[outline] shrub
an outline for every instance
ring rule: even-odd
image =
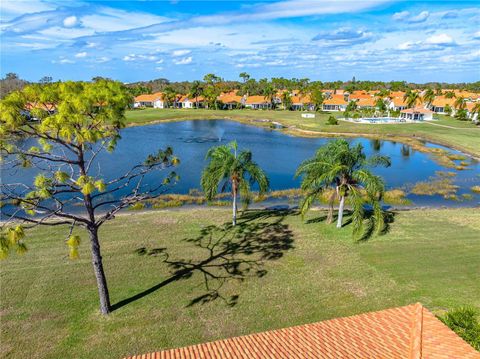
[[[463,307],[449,311],[442,317],[440,317],[440,320],[467,342],[475,348],[475,349],[480,351],[480,322],[476,310],[470,307]]]
[[[127,209],[132,210],[141,210],[145,208],[145,204],[141,202],[138,202],[133,205],[132,205]]]
[[[327,121],[327,125],[338,125],[338,120],[333,116],[329,116],[329,117]]]

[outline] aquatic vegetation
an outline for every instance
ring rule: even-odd
[[[480,185],[476,185],[476,186],[471,187],[471,191],[475,193],[479,193],[480,195]]]
[[[424,181],[416,183],[411,190],[411,193],[419,195],[427,195],[431,196],[436,195],[441,195],[443,198],[451,200],[458,200],[458,197],[456,195],[459,186],[454,184],[451,178],[433,177],[428,181]]]
[[[464,155],[460,154],[449,153],[448,155],[447,153],[447,157],[452,160],[460,160],[462,161],[467,159],[468,158]]]
[[[458,174],[456,172],[446,171],[436,171],[435,174],[436,176],[441,177],[454,177]]]
[[[400,189],[393,189],[385,192],[383,197],[383,201],[385,204],[396,205],[406,205],[411,204],[411,201],[406,198],[406,192]]]

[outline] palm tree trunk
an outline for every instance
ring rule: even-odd
[[[341,228],[342,226],[343,214],[344,208],[345,196],[341,196],[340,201],[338,215],[337,228]]]
[[[232,214],[232,225],[234,226],[236,225],[237,215],[237,197],[236,184],[234,181],[232,184],[233,199]]]
[[[98,239],[98,227],[94,227],[89,229],[89,233],[91,244],[92,262],[97,283],[98,291],[99,292],[100,308],[101,313],[105,315],[110,313],[110,301],[106,278],[103,267],[102,258],[100,252],[100,245]]]
[[[333,222],[333,218],[334,202],[336,194],[336,192],[333,192],[329,199],[329,204],[327,220],[327,224],[329,224]]]

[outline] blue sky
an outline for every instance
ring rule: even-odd
[[[284,76],[326,81],[356,78],[364,80],[388,80],[466,82],[480,80],[480,3],[476,1],[415,1],[367,0],[346,1],[340,0],[224,1],[96,1],[2,0],[0,4],[1,60],[1,76],[14,71],[24,78],[34,81],[46,75],[63,80],[86,80],[98,75],[129,82],[163,77],[172,80],[186,80],[201,79],[205,73],[212,72],[227,79],[238,79],[238,74],[244,71],[256,78]]]

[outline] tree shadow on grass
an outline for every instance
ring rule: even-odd
[[[372,210],[365,210],[364,215],[364,228],[362,234],[355,240],[358,242],[364,242],[369,240],[375,233],[374,219]],[[384,235],[390,232],[392,222],[394,222],[396,213],[388,210],[384,210],[384,224],[378,235]],[[352,210],[344,210],[344,220],[341,228],[352,225]],[[306,221],[307,224],[326,222],[328,215],[325,213],[313,218]],[[331,225],[335,225],[338,218],[338,213],[334,213],[332,219]]]
[[[204,293],[190,300],[188,306],[205,303],[220,299],[230,306],[234,306],[239,298],[238,294],[226,296],[222,293],[222,288],[227,282],[236,281],[243,281],[250,277],[262,277],[266,275],[265,262],[273,260],[277,260],[283,256],[286,251],[293,249],[293,234],[288,225],[282,222],[288,212],[281,212],[245,211],[236,225],[226,224],[220,226],[210,225],[203,228],[197,237],[184,239],[195,247],[195,259],[172,259],[166,248],[157,248],[149,249],[145,247],[138,248],[135,252],[140,255],[159,256],[169,267],[172,273],[170,277],[151,287],[137,294],[112,305],[112,310],[116,310],[130,303],[140,299],[175,281],[182,280],[196,280],[200,277],[204,288]],[[201,276],[194,276],[195,272]]]

